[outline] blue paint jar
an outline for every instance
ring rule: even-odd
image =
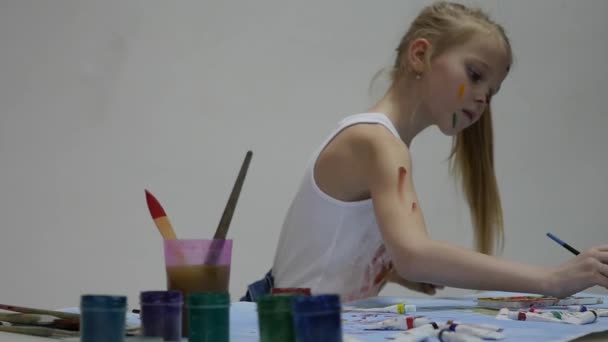
[[[301,342],[342,342],[341,307],[340,300],[338,295],[318,295],[314,296],[298,296],[293,299],[293,311],[292,311],[296,341]]]
[[[164,341],[181,341],[182,313],[183,297],[181,292],[177,291],[142,291],[140,295],[142,334],[145,337],[162,337]]]
[[[106,342],[110,341],[117,342],[123,342],[125,338],[126,318],[127,300],[126,296],[96,295],[83,295],[81,298],[80,309],[81,313],[80,322],[81,342]]]

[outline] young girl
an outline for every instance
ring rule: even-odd
[[[273,267],[264,279],[250,285],[244,300],[255,300],[275,287],[306,287],[314,293],[338,293],[344,302],[377,295],[388,280],[410,288],[432,294],[438,286],[534,293],[563,297],[596,285],[608,287],[608,244],[593,248],[556,267],[540,267],[517,263],[491,256],[503,234],[501,205],[494,172],[492,123],[490,103],[509,71],[512,59],[510,43],[503,29],[480,10],[453,3],[438,2],[423,9],[399,44],[392,72],[392,84],[384,97],[367,112],[345,117],[311,158],[302,182],[285,219]],[[412,180],[409,146],[416,134],[434,124],[446,135],[454,136],[452,165],[460,177],[471,211],[478,253],[429,238]]]

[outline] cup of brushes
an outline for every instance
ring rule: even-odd
[[[252,152],[248,151],[243,162],[220,221],[212,239],[178,239],[171,223],[165,211],[158,200],[147,190],[145,191],[147,204],[151,215],[158,230],[163,238],[165,265],[168,290],[180,291],[183,295],[184,302],[182,318],[182,336],[189,336],[190,331],[188,310],[192,308],[187,304],[196,300],[197,319],[205,321],[204,312],[200,310],[200,294],[207,294],[228,295],[229,291],[231,258],[233,241],[226,238],[228,230],[249,166],[252,156]],[[229,328],[226,323],[224,332],[213,332],[212,336],[206,336],[198,330],[195,337],[196,341],[221,341],[217,337],[225,335],[227,341],[229,334]],[[211,311],[215,315],[229,315],[229,310],[219,311]]]
[[[148,321],[157,324],[166,319],[175,320],[176,314],[167,315],[163,310],[174,310],[175,305],[183,307],[181,330],[182,336],[188,336],[188,309],[196,313],[191,318],[197,324],[195,334],[189,339],[196,342],[209,341],[229,341],[229,286],[232,249],[232,240],[226,238],[228,230],[253,153],[248,151],[213,239],[182,240],[178,239],[169,219],[161,205],[150,192],[146,191],[147,204],[155,224],[163,238],[168,291],[142,292],[142,315],[149,313],[148,320],[142,319],[142,326]],[[0,309],[8,312],[0,314],[0,331],[72,341],[90,342],[105,341],[121,341],[125,336],[131,336],[127,341],[135,341],[139,331],[147,331],[136,326],[125,324],[126,312],[126,296],[92,295],[81,296],[81,314],[19,306],[0,304]],[[167,340],[165,336],[142,336],[146,341]],[[183,302],[176,303],[172,289],[181,292]],[[166,324],[164,328],[148,329],[166,333],[170,330]]]

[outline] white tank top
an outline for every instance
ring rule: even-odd
[[[386,115],[379,113],[364,113],[349,116],[340,121],[338,126],[313,155],[307,166],[302,182],[291,204],[284,221],[272,269],[276,287],[309,287],[313,294],[330,293],[339,294],[344,302],[377,295],[385,283],[388,272],[392,267],[377,224],[371,199],[352,202],[347,202],[336,199],[323,192],[318,186],[314,178],[314,167],[321,152],[330,141],[345,128],[359,123],[372,123],[381,124],[399,138],[398,132]]]

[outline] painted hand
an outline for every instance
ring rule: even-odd
[[[388,280],[389,282],[393,282],[413,291],[424,293],[428,295],[435,295],[437,291],[443,289],[444,286],[425,283],[414,282],[405,279],[401,277],[393,270],[390,274]]]
[[[590,287],[598,285],[608,289],[608,245],[604,245],[592,248],[578,255],[567,262],[553,269],[548,275],[547,288],[546,290],[547,294],[561,298],[575,294]]]

